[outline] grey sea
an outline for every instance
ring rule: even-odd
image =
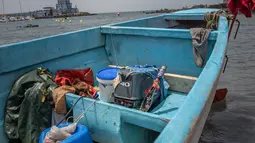
[[[241,15],[237,16],[241,23],[240,29],[236,40],[233,39],[233,34],[229,41],[227,54],[229,59],[225,73],[221,77],[218,88],[228,88],[228,94],[226,100],[226,104],[219,105],[217,108],[212,108],[204,128],[200,141],[200,143],[255,143],[255,31],[255,18],[248,19]],[[82,17],[75,17],[69,18],[73,21],[71,23],[67,21],[58,23],[55,19],[45,19],[10,23],[4,24],[0,24],[0,45],[14,43],[38,38],[67,32],[74,31],[97,26],[140,18],[151,16],[156,14],[145,14],[141,12],[133,12],[129,13],[121,13],[121,16],[116,16],[116,13],[101,14],[97,15]],[[17,28],[20,26],[24,26],[28,24],[38,24],[39,28]],[[80,20],[84,20],[81,24]]]

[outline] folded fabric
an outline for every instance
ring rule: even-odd
[[[53,93],[53,98],[55,105],[54,111],[58,114],[65,114],[67,112],[66,105],[65,94],[68,93],[75,93],[76,90],[74,89],[76,88],[66,85],[59,87],[54,90]]]

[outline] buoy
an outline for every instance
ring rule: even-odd
[[[227,88],[222,88],[224,89],[217,89],[215,95],[213,102],[214,103],[224,100],[226,97],[228,90]]]
[[[117,16],[120,16],[120,13],[117,13]]]
[[[80,23],[83,23],[83,20],[80,20]]]

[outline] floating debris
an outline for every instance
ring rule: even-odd
[[[35,24],[28,24],[25,26],[17,26],[17,28],[30,28],[39,27],[39,25]]]

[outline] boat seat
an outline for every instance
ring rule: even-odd
[[[189,93],[189,92],[193,86],[197,79],[197,77],[186,76],[182,75],[167,73],[165,73],[164,76],[170,86],[170,88],[168,90],[172,91],[185,93]],[[122,68],[121,66],[111,65],[108,66],[111,67],[115,67]]]

